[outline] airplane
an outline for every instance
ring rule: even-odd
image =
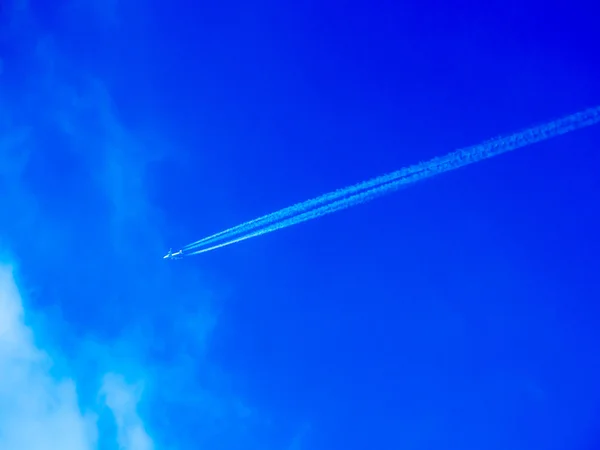
[[[183,258],[183,255],[182,250],[180,250],[174,253],[173,254],[172,249],[170,249],[168,253],[162,258],[165,259],[179,259]]]

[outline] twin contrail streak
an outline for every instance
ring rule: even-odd
[[[514,150],[576,130],[596,124],[600,122],[600,107],[595,107],[511,135],[490,140],[480,144],[455,151],[447,155],[424,162],[341,189],[320,196],[244,223],[212,235],[183,247],[182,255],[193,255],[207,252],[300,223],[365,202],[428,178],[447,172]]]

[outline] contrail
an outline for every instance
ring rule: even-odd
[[[391,191],[400,189],[405,185],[410,184],[433,175],[424,175],[424,173],[420,173],[406,177],[403,179],[391,182],[331,203],[309,211],[297,215],[269,226],[233,239],[223,243],[189,253],[187,255],[194,255],[204,253],[255,237],[319,217],[357,204],[366,202]]]
[[[565,117],[560,119],[519,132],[512,135],[498,138],[480,144],[455,151],[443,157],[437,157],[427,162],[420,163],[379,177],[326,194],[250,221],[195,242],[183,248],[183,254],[191,255],[203,253],[309,220],[365,202],[377,197],[414,183],[500,154],[536,143],[579,129],[596,124],[600,121],[600,107],[595,107]],[[225,242],[195,251],[189,251],[226,239],[230,239]]]
[[[230,228],[187,245],[183,249],[184,251],[203,246],[212,242],[220,240],[249,231],[249,230],[263,227],[267,225],[307,210],[328,203],[332,201],[393,180],[419,170],[419,164],[385,175],[380,176],[367,181],[328,193],[320,196],[285,208]]]

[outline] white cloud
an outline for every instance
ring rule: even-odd
[[[137,405],[140,399],[141,393],[139,386],[127,384],[122,376],[110,373],[105,376],[103,380],[102,393],[104,395],[106,403],[113,413],[117,427],[119,448],[122,450],[152,450],[154,447],[151,439],[146,432],[144,425],[137,413]]]
[[[98,433],[96,423],[96,415],[91,412],[84,412],[80,409],[75,383],[69,379],[56,379],[51,372],[53,362],[50,356],[36,344],[32,330],[26,325],[23,304],[13,273],[12,266],[0,265],[0,450],[93,450],[97,448]],[[152,450],[154,445],[136,411],[141,389],[126,384],[121,376],[109,372],[104,378],[101,392],[115,419],[118,433],[117,438],[120,450]]]
[[[96,436],[95,419],[93,415],[82,413],[79,408],[75,386],[72,380],[56,380],[50,374],[52,359],[35,345],[33,332],[25,325],[23,305],[10,266],[0,266],[0,448],[4,450],[56,450],[90,450],[96,447]]]

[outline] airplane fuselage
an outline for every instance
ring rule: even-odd
[[[178,252],[173,253],[172,250],[168,250],[170,251],[162,258],[165,259],[181,259],[183,256],[182,250],[176,251]]]

